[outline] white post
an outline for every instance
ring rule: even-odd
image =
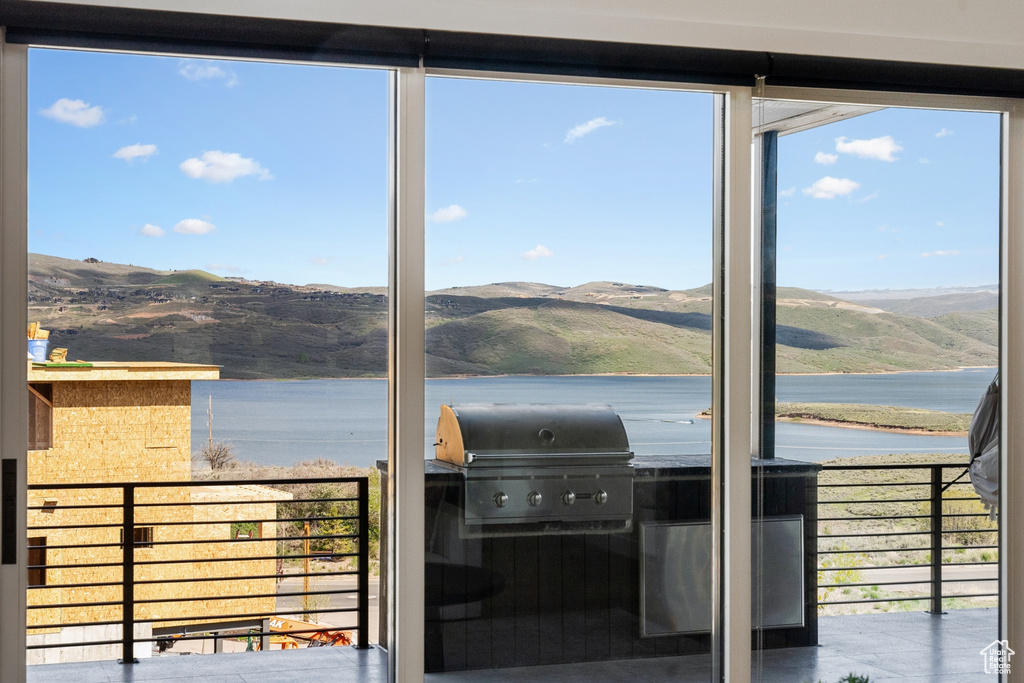
[[[755,348],[754,315],[754,279],[751,176],[752,170],[752,99],[750,90],[738,89],[727,93],[725,104],[724,272],[723,379],[724,394],[722,476],[722,558],[724,572],[721,590],[723,615],[722,646],[724,680],[730,683],[749,683],[751,669],[751,481],[752,429],[754,398],[752,390],[753,354]]]
[[[424,226],[425,204],[425,71],[421,68],[400,68],[392,75],[392,158],[389,311],[389,448],[388,465],[389,561],[388,650],[389,682],[422,683],[424,663],[424,509],[425,489],[423,428],[425,363]]]
[[[1001,356],[1000,360],[1001,418],[1000,550],[1000,639],[1006,639],[1010,648],[1024,655],[1024,584],[1024,419],[1021,414],[1024,409],[1024,104],[1017,100],[1003,116],[1002,146],[1001,323]],[[1011,660],[1011,671],[1001,679],[1013,683],[1024,683],[1024,659],[1019,653],[1016,660]]]
[[[27,449],[28,421],[26,356],[27,290],[27,46],[6,44],[0,29],[0,294],[0,450],[0,457],[8,467],[14,465],[16,494],[12,508],[5,505],[0,514],[4,540],[15,544],[16,563],[0,565],[0,683],[22,683],[25,679],[26,653],[26,561]]]

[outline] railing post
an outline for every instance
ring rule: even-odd
[[[942,560],[943,538],[943,502],[942,498],[943,466],[934,464],[930,466],[931,472],[930,514],[931,578],[931,606],[930,613],[936,615],[943,615],[942,602]]]
[[[134,589],[134,551],[135,547],[134,538],[135,515],[134,511],[135,497],[135,486],[131,484],[126,484],[122,486],[123,495],[122,556],[122,658],[118,663],[125,664],[139,663],[134,654],[134,604],[135,600]]]
[[[368,477],[363,477],[358,480],[357,488],[358,508],[358,569],[357,580],[358,584],[357,603],[358,635],[355,647],[359,649],[365,649],[369,647],[368,639],[369,605],[368,591],[369,587],[369,542]]]

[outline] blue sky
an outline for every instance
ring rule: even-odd
[[[31,251],[73,258],[94,258],[164,269],[202,268],[216,273],[299,284],[322,282],[344,285],[385,285],[387,274],[387,166],[388,96],[386,72],[370,70],[190,60],[66,51],[31,50],[29,65],[29,234]]]
[[[845,290],[985,285],[998,283],[999,118],[993,114],[890,109],[779,138],[778,283],[817,289]]]
[[[29,57],[29,248],[35,252],[172,269],[202,268],[223,275],[301,284],[384,285],[387,273],[387,74],[382,71],[32,49]],[[711,281],[712,99],[707,94],[432,78],[427,87],[427,288],[521,280],[568,286],[595,280],[609,280],[681,289]],[[997,281],[998,121],[994,115],[889,110],[783,138],[780,143],[779,283],[819,289],[851,289],[989,284]]]

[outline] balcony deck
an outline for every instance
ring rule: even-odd
[[[820,646],[767,651],[763,655],[761,676],[752,678],[766,683],[833,682],[850,673],[869,676],[872,683],[988,683],[994,678],[984,673],[980,650],[997,638],[997,609],[952,610],[941,617],[915,612],[823,617],[819,620]],[[121,682],[178,683],[197,680],[206,683],[375,683],[386,681],[386,653],[378,648],[361,651],[345,647],[255,653],[157,657],[126,667],[113,662],[69,663],[28,667],[28,683],[47,683],[64,680],[79,683]],[[710,678],[709,657],[697,656],[474,671],[427,675],[427,683],[506,683],[544,680],[550,683],[574,683],[585,681],[644,683],[702,683]]]

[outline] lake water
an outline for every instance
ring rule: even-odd
[[[233,443],[240,459],[262,464],[287,465],[324,456],[340,463],[366,467],[386,456],[386,382],[382,380],[308,380],[304,381],[197,381],[192,383],[192,443],[198,448],[207,438],[207,398],[213,396],[213,437]],[[426,387],[426,415],[424,421],[424,454],[431,455],[437,417],[441,403],[502,402],[595,402],[611,404],[623,419],[632,450],[638,454],[701,454],[710,452],[710,421],[695,417],[710,405],[710,377],[610,377],[503,377],[428,380]],[[948,372],[877,375],[807,375],[779,376],[777,392],[779,401],[885,404],[966,413],[972,412],[995,372],[992,368]],[[777,457],[813,461],[867,454],[902,453],[966,453],[965,437],[924,436],[789,423],[777,424]]]

